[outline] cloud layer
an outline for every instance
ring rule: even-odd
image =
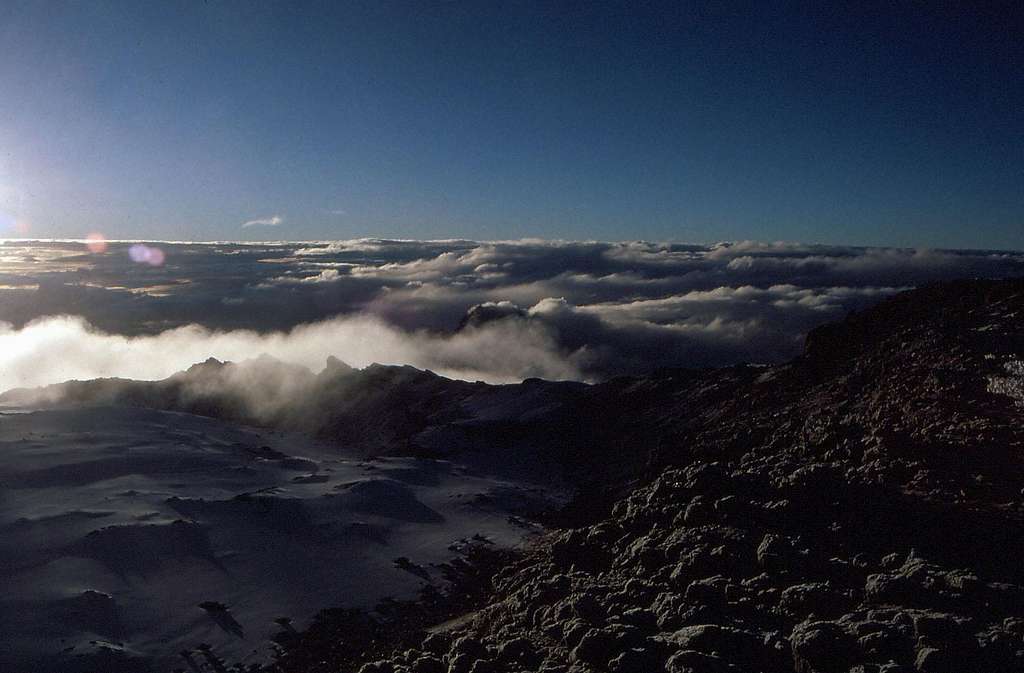
[[[1024,274],[1024,255],[1001,252],[854,248],[744,242],[706,246],[639,242],[619,243],[527,240],[506,242],[363,240],[318,243],[218,244],[161,243],[166,263],[159,267],[131,263],[128,243],[111,242],[103,253],[90,253],[81,242],[4,243],[0,254],[0,388],[102,376],[160,378],[210,356],[237,361],[265,353],[318,370],[330,354],[358,366],[374,361],[418,366],[461,378],[508,381],[534,376],[590,380],[666,367],[701,367],[743,362],[777,362],[798,354],[805,332],[907,287],[963,276],[997,277]]]

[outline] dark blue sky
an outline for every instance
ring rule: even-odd
[[[949,247],[1024,248],[1024,23],[1018,3],[970,10],[925,8],[923,3],[854,4],[848,7],[778,3],[695,5],[644,3],[367,2],[363,3],[8,2],[0,13],[0,236],[78,237],[96,229],[112,237],[192,239],[402,237],[664,239],[701,242],[742,239]],[[279,226],[241,224],[277,218]]]

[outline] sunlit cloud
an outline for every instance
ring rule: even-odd
[[[257,226],[278,226],[283,224],[284,220],[281,216],[275,215],[269,217],[254,219],[244,222],[241,226],[245,228]]]
[[[403,331],[369,316],[351,316],[302,325],[285,332],[260,333],[248,330],[217,331],[191,325],[148,336],[129,337],[99,331],[79,317],[63,316],[37,320],[18,330],[0,322],[0,391],[18,387],[30,387],[72,379],[88,379],[113,376],[140,379],[161,379],[211,357],[238,362],[263,354],[319,372],[332,355],[360,368],[373,363],[410,364],[455,378],[503,383],[521,380],[525,375],[556,379],[577,379],[583,377],[571,356],[566,358],[543,325],[527,323],[484,326],[475,330],[449,335]]]

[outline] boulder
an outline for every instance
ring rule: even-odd
[[[850,634],[834,622],[803,622],[794,628],[790,637],[790,641],[795,673],[846,673],[857,662],[858,654],[856,646]]]

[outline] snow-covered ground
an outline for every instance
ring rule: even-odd
[[[318,609],[331,606],[372,606],[383,597],[412,597],[427,581],[420,569],[395,567],[394,558],[407,557],[437,583],[440,574],[430,566],[453,558],[449,545],[479,533],[499,545],[514,545],[539,528],[528,522],[531,514],[562,499],[559,490],[501,477],[501,469],[468,468],[455,462],[397,458],[370,460],[347,459],[341,451],[300,436],[240,427],[209,418],[171,412],[106,407],[8,411],[0,416],[0,615],[0,671],[88,671],[112,649],[122,650],[145,668],[163,672],[184,665],[177,652],[207,643],[228,660],[265,661],[275,617],[290,616],[300,628]],[[227,604],[229,613],[207,612],[198,604],[209,601]]]

